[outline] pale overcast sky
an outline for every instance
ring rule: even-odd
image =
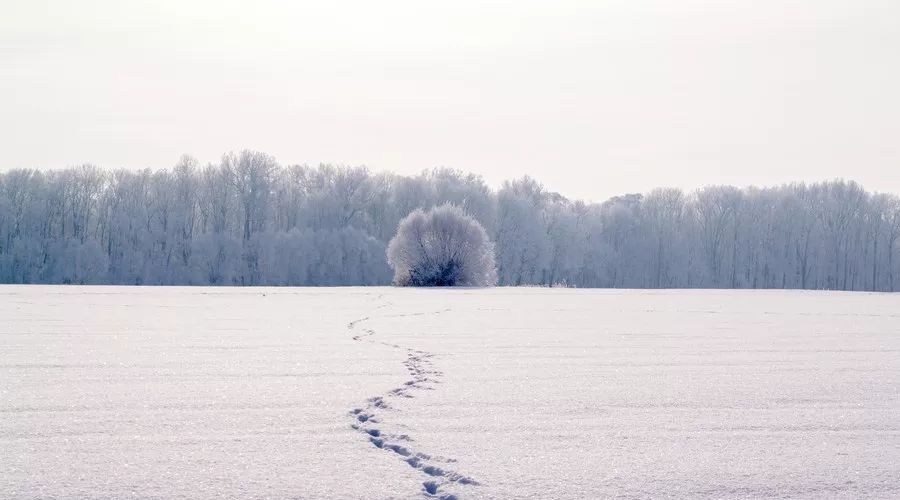
[[[439,2],[339,1],[300,2],[160,1],[156,2],[0,0],[0,169],[23,167],[54,168],[89,162],[106,167],[168,167],[184,152],[214,162],[224,151],[251,148],[271,153],[283,164],[332,162],[410,173],[439,165],[480,173],[492,185],[527,173],[569,197],[602,200],[612,195],[664,186],[694,187],[715,183],[767,185],[789,181],[854,178],[871,190],[900,192],[900,0],[639,1]]]

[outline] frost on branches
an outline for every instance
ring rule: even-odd
[[[394,284],[400,286],[491,286],[498,282],[494,256],[494,247],[482,225],[457,206],[446,204],[434,208],[426,212],[418,208],[400,222],[397,232],[388,245],[387,254],[388,262],[394,271]]]

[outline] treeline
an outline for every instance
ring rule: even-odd
[[[810,185],[796,184],[764,189],[712,186],[690,193],[668,188],[617,197],[596,205],[569,200],[527,177],[507,182],[495,192],[478,176],[441,168],[414,176],[374,173],[362,167],[278,165],[272,157],[258,152],[227,153],[218,164],[201,165],[186,155],[170,170],[108,171],[89,165],[57,171],[15,170],[0,174],[0,283],[22,283],[248,285],[371,285],[391,282],[384,250],[402,217],[414,210],[452,202],[481,222],[494,241],[501,285],[561,285],[585,287],[677,288],[793,288],[894,291],[900,286],[900,200],[894,195],[868,193],[854,182],[837,181]]]

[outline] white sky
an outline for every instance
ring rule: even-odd
[[[54,168],[89,162],[106,167],[167,167],[185,152],[213,162],[225,151],[252,148],[273,154],[282,164],[332,162],[410,173],[439,165],[480,173],[492,185],[527,173],[569,197],[602,200],[612,195],[664,186],[694,187],[715,183],[768,185],[787,181],[854,178],[872,190],[900,192],[900,0],[764,0],[760,1],[664,0],[453,2],[326,1],[306,2],[159,1],[155,2],[0,0],[0,169],[20,167]]]

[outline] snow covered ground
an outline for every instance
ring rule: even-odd
[[[367,498],[484,498],[713,497],[900,497],[900,295],[849,293],[758,291],[633,291],[545,289],[429,290],[378,288],[281,289],[70,287],[0,286],[0,498],[210,498],[214,497]]]

